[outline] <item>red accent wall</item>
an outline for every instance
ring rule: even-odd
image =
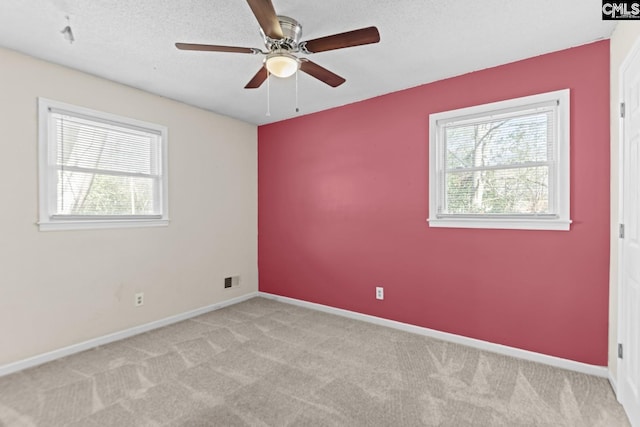
[[[259,287],[261,291],[327,305],[595,365],[607,365],[609,237],[609,44],[606,40],[468,74],[322,112],[258,127],[259,243]],[[426,221],[428,214],[428,116],[432,113],[566,88],[571,88],[571,217],[573,221],[570,231],[534,231],[430,228]],[[375,286],[384,286],[385,301],[375,300]],[[367,79],[363,74],[349,79]]]

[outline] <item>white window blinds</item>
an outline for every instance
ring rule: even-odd
[[[53,110],[51,114],[51,122],[55,129],[56,146],[57,190],[57,207],[54,215],[160,215],[160,205],[155,202],[160,184],[161,165],[159,161],[160,139],[158,133],[91,120]]]

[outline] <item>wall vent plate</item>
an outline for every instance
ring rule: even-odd
[[[240,281],[240,276],[236,275],[237,276],[230,276],[225,278],[224,281],[224,288],[234,288],[239,286]]]

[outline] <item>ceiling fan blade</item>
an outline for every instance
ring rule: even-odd
[[[309,53],[314,53],[337,49],[375,43],[380,42],[380,36],[377,28],[373,26],[365,28],[323,37],[303,42],[303,49]]]
[[[202,44],[180,43],[176,43],[175,45],[178,49],[182,50],[205,51],[225,52],[236,53],[245,53],[254,54],[259,52],[259,50],[254,48],[249,48],[229,46],[225,46]]]
[[[300,65],[300,70],[333,87],[337,87],[346,81],[344,78],[309,60],[303,59]]]
[[[273,39],[283,39],[283,34],[282,29],[271,0],[247,0],[250,7],[264,33],[269,37]]]
[[[254,89],[260,87],[265,80],[267,79],[268,75],[267,69],[263,66],[254,76],[247,84],[244,89]]]

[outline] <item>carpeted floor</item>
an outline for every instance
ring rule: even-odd
[[[549,367],[265,299],[254,299],[189,320],[12,375],[0,378],[0,426],[75,426],[80,427],[173,426],[579,426],[617,427],[630,425],[605,379]]]

